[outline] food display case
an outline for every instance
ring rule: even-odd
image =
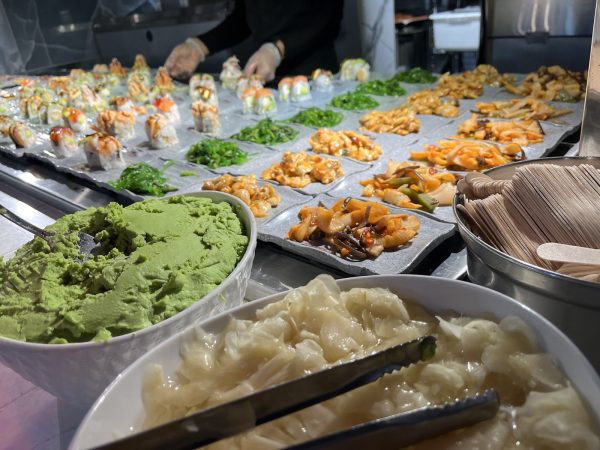
[[[218,358],[233,354],[254,369],[231,376],[243,395],[318,370],[424,335],[435,334],[445,355],[407,368],[407,410],[399,411],[376,391],[364,391],[368,414],[350,400],[343,428],[427,405],[448,403],[467,394],[482,402],[483,386],[494,387],[516,418],[502,438],[507,446],[522,439],[552,447],[562,438],[546,430],[538,434],[526,421],[541,421],[544,400],[565,408],[548,420],[569,420],[582,426],[564,440],[600,446],[600,354],[591,339],[600,283],[563,274],[560,265],[541,268],[519,260],[490,236],[493,219],[464,213],[481,171],[492,190],[523,166],[560,157],[559,166],[600,166],[597,160],[572,163],[564,155],[600,156],[591,137],[594,126],[594,76],[581,71],[582,54],[538,54],[525,64],[511,66],[506,56],[508,41],[524,51],[541,39],[562,44],[567,35],[577,39],[579,52],[591,43],[591,27],[578,21],[589,2],[570,2],[568,7],[547,2],[523,13],[507,37],[510,16],[489,0],[467,19],[482,35],[478,67],[470,71],[440,74],[421,67],[395,72],[395,51],[378,47],[394,29],[390,2],[346,2],[337,48],[354,52],[335,73],[325,70],[276,78],[272,83],[246,76],[231,49],[217,53],[188,80],[176,80],[161,65],[176,43],[210,29],[230,15],[235,1],[142,2],[122,17],[97,14],[85,26],[94,35],[84,68],[69,66],[0,75],[0,207],[32,223],[33,235],[0,214],[0,250],[3,285],[0,291],[0,385],[7,402],[0,409],[10,429],[23,413],[20,429],[8,434],[9,446],[56,449],[93,447],[130,433],[142,408],[151,427],[161,421],[141,399],[140,388],[155,406],[170,397],[156,386],[178,386],[200,397],[201,381],[189,388],[175,375],[164,383],[162,371],[141,387],[141,374],[150,363],[161,363],[169,375],[179,366],[191,379],[201,373],[219,380]],[[306,432],[309,416],[283,424],[308,439],[338,430],[328,418],[319,433]],[[439,12],[434,20],[463,20],[460,2],[439,2],[458,13]],[[185,352],[200,345],[222,349],[190,363]],[[360,18],[370,21],[361,31],[362,46],[348,32]],[[240,397],[215,380],[213,387],[225,401]],[[320,414],[345,416],[344,408],[326,402]],[[57,258],[65,272],[58,279],[45,259]],[[546,13],[547,34],[537,33],[539,7]],[[490,424],[504,431],[508,418],[493,414]],[[83,232],[97,244],[92,253],[82,250]],[[264,437],[286,445],[297,442],[266,431]],[[446,46],[438,32],[435,47],[465,51],[458,43]],[[562,29],[555,18],[562,13],[575,18]],[[179,399],[163,419],[175,419]],[[571,286],[583,299],[567,301]],[[330,443],[356,438],[344,432]],[[523,29],[527,13],[535,29]],[[250,432],[247,446],[263,432]],[[445,375],[458,383],[451,389]]]

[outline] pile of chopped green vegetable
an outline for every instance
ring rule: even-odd
[[[331,110],[326,110],[315,107],[310,107],[298,113],[289,119],[289,121],[311,127],[321,128],[322,127],[333,127],[337,125],[342,121],[343,117],[341,113]]]
[[[401,96],[406,94],[406,90],[400,85],[399,81],[392,78],[386,81],[380,80],[374,80],[360,84],[357,89],[357,92],[374,95],[385,96]]]
[[[248,157],[247,153],[239,148],[235,143],[216,139],[207,139],[191,145],[186,155],[187,160],[195,163],[205,165],[211,168],[216,168],[226,166],[242,164],[247,161]]]
[[[371,97],[365,94],[358,92],[350,92],[336,96],[331,100],[331,105],[335,107],[347,110],[357,110],[372,109],[378,107],[379,103]]]
[[[126,189],[136,194],[145,195],[162,196],[169,192],[176,191],[175,187],[168,185],[164,172],[173,162],[166,163],[162,169],[158,169],[144,162],[140,162],[132,165],[124,169],[118,180],[108,182],[117,189]]]
[[[430,72],[419,67],[415,67],[407,71],[396,74],[392,79],[401,82],[416,84],[417,83],[432,83],[436,81],[437,77]]]
[[[299,132],[290,126],[274,123],[270,118],[262,119],[257,125],[243,128],[240,132],[231,136],[231,138],[243,141],[247,141],[267,145],[272,145],[290,141],[296,138]]]

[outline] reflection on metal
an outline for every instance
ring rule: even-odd
[[[600,156],[600,22],[598,5],[596,5],[596,9],[591,50],[588,73],[587,86],[584,109],[581,137],[580,152],[580,156]]]

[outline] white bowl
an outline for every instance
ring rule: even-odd
[[[423,306],[432,313],[442,313],[451,310],[471,317],[494,317],[498,319],[511,315],[520,317],[530,326],[536,335],[540,347],[554,354],[558,365],[587,402],[596,420],[600,420],[600,379],[592,367],[575,345],[557,328],[537,313],[503,294],[469,283],[440,278],[410,275],[393,275],[349,278],[337,281],[343,291],[356,287],[385,287],[398,294],[401,298]],[[166,374],[171,374],[181,361],[179,352],[182,341],[187,333],[193,333],[193,326],[162,344],[139,359],[124,371],[101,395],[81,423],[70,445],[70,450],[85,449],[113,441],[116,436],[122,437],[131,434],[131,428],[135,427],[143,413],[143,406],[141,397],[143,376],[147,367],[156,363],[163,365]],[[285,292],[249,303],[199,323],[202,328],[213,333],[221,331],[231,318],[254,319],[256,310],[285,297]]]
[[[131,363],[152,348],[196,321],[217,314],[242,303],[250,274],[256,246],[257,234],[255,220],[249,208],[238,198],[221,192],[206,191],[191,195],[209,198],[217,202],[227,202],[231,204],[243,224],[249,240],[245,253],[233,272],[214,290],[193,305],[166,320],[139,331],[116,337],[102,343],[91,342],[64,344],[60,345],[24,342],[0,337],[0,362],[9,367],[34,384],[53,394],[67,404],[87,409],[110,382]]]

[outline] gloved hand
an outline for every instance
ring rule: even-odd
[[[266,82],[273,80],[275,76],[275,72],[281,61],[281,55],[274,43],[265,43],[250,57],[244,69],[244,75],[249,76],[253,74],[256,74],[262,78]]]
[[[205,44],[200,40],[196,38],[188,38],[185,42],[175,47],[170,54],[164,65],[170,75],[176,78],[188,78],[195,70],[198,65],[205,60],[209,53],[209,51]]]

